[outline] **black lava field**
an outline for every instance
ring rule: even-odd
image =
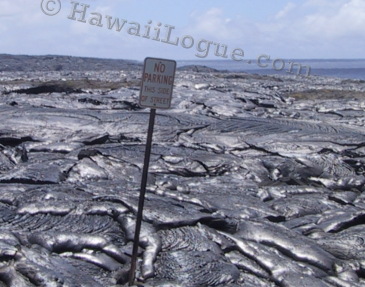
[[[181,287],[235,286],[256,287],[348,287],[365,286],[365,105],[365,81],[289,75],[270,76],[218,71],[204,67],[191,66],[177,69],[171,110],[157,110],[137,268],[138,286]],[[148,123],[149,110],[138,107],[139,88],[142,68],[137,62],[130,61],[48,56],[37,57],[0,55],[0,286],[21,287],[47,286],[88,287],[108,287],[127,286]]]

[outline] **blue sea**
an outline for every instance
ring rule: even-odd
[[[275,63],[272,61],[245,60],[241,62],[230,60],[195,60],[177,61],[177,67],[188,65],[204,65],[219,70],[224,70],[232,72],[244,72],[265,75],[280,74],[282,75],[297,74],[299,69],[299,64],[302,65],[301,75],[307,75],[308,71],[310,75],[314,76],[318,75],[321,76],[334,77],[346,79],[356,79],[365,80],[365,59],[294,59],[292,60],[277,60]],[[266,67],[260,67],[259,64],[260,64]]]

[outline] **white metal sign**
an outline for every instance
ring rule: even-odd
[[[176,68],[176,63],[174,60],[170,60],[157,58],[153,58],[147,57],[144,62],[144,66],[142,78],[142,82],[140,91],[139,104],[142,108],[143,107],[155,109],[166,109],[170,108],[174,81]]]

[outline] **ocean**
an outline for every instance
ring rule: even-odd
[[[365,80],[365,59],[311,59],[277,60],[274,64],[274,61],[265,61],[264,59],[259,62],[256,60],[245,60],[241,62],[230,60],[190,60],[182,61],[184,60],[177,61],[177,66],[179,67],[187,65],[202,65],[219,70],[226,70],[232,72],[244,72],[263,75],[266,74],[270,75],[275,74],[287,75],[290,74],[297,74],[299,69],[299,63],[302,67],[301,74],[305,75],[309,72],[310,76],[321,76],[334,77],[346,79],[356,79]]]

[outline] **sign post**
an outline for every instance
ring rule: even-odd
[[[140,90],[139,105],[143,107],[151,108],[150,113],[148,130],[143,168],[140,193],[138,207],[135,230],[130,272],[129,273],[129,286],[134,285],[139,242],[139,238],[142,221],[145,196],[152,143],[153,132],[156,112],[156,108],[165,109],[170,108],[176,67],[176,62],[172,60],[161,59],[157,58],[145,58],[142,78],[142,82]]]

